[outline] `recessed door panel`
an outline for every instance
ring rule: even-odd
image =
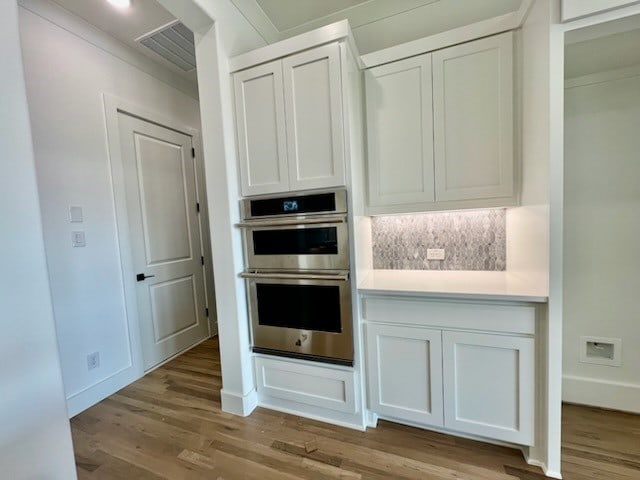
[[[183,278],[156,284],[150,287],[150,294],[152,318],[154,329],[154,336],[156,343],[175,335],[188,328],[197,324],[199,320],[196,291],[194,281],[194,277],[190,276]]]
[[[370,409],[377,414],[426,425],[443,426],[441,332],[436,330],[379,324],[366,324],[367,352],[367,366],[370,394]]]
[[[340,53],[338,44],[331,44],[287,57],[283,61],[285,105],[287,132],[290,189],[295,190],[345,185],[344,150],[340,69]]]
[[[240,169],[243,195],[250,195],[286,191],[289,187],[287,160],[282,74],[282,62],[279,60],[239,72],[234,75],[235,100]]]
[[[145,370],[150,368],[206,338],[209,334],[206,307],[200,224],[198,217],[195,160],[192,155],[192,139],[188,135],[121,113],[118,117],[129,232],[121,232],[131,246],[132,278],[135,282],[139,324]]]
[[[187,259],[192,256],[190,241],[191,234],[188,221],[185,170],[181,146],[162,140],[135,133],[136,153],[146,259],[148,265]]]

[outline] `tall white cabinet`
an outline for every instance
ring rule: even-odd
[[[368,205],[370,214],[398,213],[418,211],[517,205],[516,177],[517,167],[514,144],[514,97],[513,32],[501,34],[369,69],[365,74],[366,88],[368,158],[367,168],[369,181]]]
[[[345,157],[342,97],[341,56],[340,45],[336,42],[311,49],[235,73],[234,80],[238,145],[242,194],[246,196],[262,194],[341,186],[345,185]]]

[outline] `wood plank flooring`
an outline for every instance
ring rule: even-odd
[[[148,480],[211,479],[215,480],[376,479],[540,480],[544,478],[539,469],[527,465],[518,451],[382,421],[377,428],[364,433],[259,408],[250,417],[242,418],[223,413],[220,409],[221,378],[217,340],[211,339],[179,357],[72,419],[72,429],[79,479]],[[600,479],[615,480],[640,479],[640,416],[567,405],[564,409],[563,432],[563,473],[566,480]]]

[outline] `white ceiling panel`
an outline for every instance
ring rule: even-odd
[[[323,0],[231,0],[268,43],[272,43],[348,18],[361,54],[367,53],[445,31],[518,10],[523,0]]]
[[[346,10],[357,5],[371,2],[368,0],[325,0],[321,1],[315,0],[256,0],[258,5],[270,19],[276,28],[282,32],[311,21],[317,19]]]

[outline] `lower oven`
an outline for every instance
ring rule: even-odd
[[[353,360],[352,318],[350,281],[348,271],[312,271],[298,272],[252,270],[240,274],[247,281],[249,302],[249,310],[252,326],[254,352],[280,355],[352,366]]]

